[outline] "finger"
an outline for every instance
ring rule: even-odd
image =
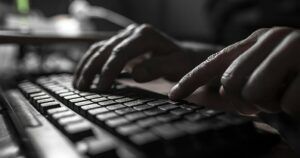
[[[130,36],[133,32],[133,31],[136,27],[135,25],[131,25],[128,27],[122,32],[115,36],[111,38],[102,46],[100,50],[99,50],[95,53],[90,58],[85,64],[82,70],[79,78],[76,84],[76,88],[80,89],[81,90],[87,90],[93,81],[95,77],[96,74],[101,71],[103,65],[108,58],[111,53],[111,52],[115,46],[123,40]]]
[[[257,31],[244,40],[227,47],[219,52],[211,56],[205,61],[199,65],[182,78],[171,90],[169,94],[170,99],[177,100],[182,99],[186,97],[191,94],[194,90],[210,81],[218,76],[220,76],[236,57],[237,57],[242,53],[252,46],[256,41],[259,36],[266,31],[266,29],[262,29]]]
[[[209,87],[206,85],[197,89],[196,91],[186,98],[184,99],[187,100],[189,102],[196,104],[200,106],[206,106],[211,109],[214,109],[224,111],[231,111],[232,113],[233,108],[231,107],[231,103],[224,97],[222,97],[218,91],[213,90]]]
[[[285,90],[289,82],[294,79],[297,73],[295,69],[297,66],[298,60],[300,56],[298,52],[300,48],[299,44],[300,42],[299,33],[290,33],[273,51],[256,69],[251,76],[243,89],[242,94],[245,99],[250,101],[253,103],[259,104],[261,108],[265,111],[269,111],[271,112],[280,110],[280,105],[277,103],[280,99],[282,94]],[[274,102],[272,106],[264,103]]]
[[[241,95],[241,91],[243,87],[256,67],[269,55],[272,51],[282,40],[291,30],[287,28],[274,28],[276,29],[271,29],[259,38],[257,42],[250,48],[233,61],[233,62],[226,70],[223,74],[221,81],[222,84],[226,90],[226,92],[232,94],[230,95],[235,95],[239,96]]]
[[[227,99],[230,103],[230,106],[232,110],[236,111],[241,114],[244,115],[250,115],[255,114],[259,112],[259,110],[255,105],[247,103],[239,98],[239,97],[234,96],[226,93],[226,92],[223,86],[221,86],[219,91],[220,95]]]
[[[86,63],[99,49],[104,45],[105,41],[101,41],[99,42],[98,42],[92,45],[89,49],[83,56],[81,60],[79,62],[76,68],[74,75],[73,82],[73,86],[76,87],[76,82],[77,82],[83,68]]]
[[[294,117],[298,119],[300,118],[299,116],[300,112],[300,105],[299,107],[300,99],[299,95],[300,93],[300,76],[298,75],[291,85],[289,87],[285,93],[281,101],[281,105],[283,110],[284,111]]]
[[[116,46],[112,52],[112,54],[107,61],[103,67],[101,75],[99,82],[99,90],[107,90],[112,84],[114,80],[122,70],[127,62],[140,55],[148,51],[153,51],[153,53],[162,54],[168,54],[174,49],[174,45],[169,42],[166,42],[167,40],[161,36],[157,36],[159,34],[147,25],[143,25],[136,29],[134,34],[126,39]],[[152,42],[156,40],[156,43]]]

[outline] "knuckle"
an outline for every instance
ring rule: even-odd
[[[144,34],[150,34],[154,32],[154,29],[151,25],[147,24],[143,24],[139,26],[138,31],[139,33]]]
[[[224,73],[221,78],[221,83],[225,90],[230,94],[235,94],[242,95],[239,93],[241,93],[243,86],[245,82],[245,79],[236,74],[231,72],[227,72],[226,74]]]
[[[287,27],[282,27],[276,26],[278,27],[272,27],[268,32],[271,34],[280,34],[288,32],[291,32],[293,30],[291,28]]]
[[[90,46],[90,50],[92,50],[97,49],[103,45],[105,41],[100,41],[98,42],[97,42],[93,44]]]
[[[125,59],[128,55],[124,52],[122,51],[123,47],[121,46],[114,48],[112,51],[110,56],[115,57],[121,58]]]
[[[242,41],[249,41],[249,40],[253,42],[256,42],[258,38],[264,34],[266,32],[270,30],[270,28],[261,28],[255,31],[249,36],[244,40]]]
[[[287,36],[287,40],[294,42],[300,42],[300,32],[298,31],[293,31]]]
[[[271,30],[278,31],[291,31],[292,29],[293,28],[282,26],[274,26],[276,27],[272,27]]]
[[[262,28],[258,29],[251,34],[253,35],[260,35],[269,30],[271,29],[269,28]]]
[[[129,30],[136,28],[138,26],[135,24],[130,24],[130,25],[125,28]]]

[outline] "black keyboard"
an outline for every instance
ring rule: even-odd
[[[250,157],[266,150],[276,140],[273,135],[271,136],[256,129],[251,121],[236,115],[208,109],[185,102],[174,102],[169,100],[164,96],[143,90],[130,87],[116,83],[110,91],[105,93],[97,92],[97,89],[92,89],[93,92],[81,92],[73,88],[71,84],[72,80],[71,75],[65,74],[38,77],[38,79],[22,81],[18,86],[18,88],[33,107],[67,138],[74,144],[76,144],[76,149],[82,154],[88,157],[122,157],[118,150],[119,146],[124,146],[137,157],[217,157],[222,156],[229,157]],[[80,145],[82,141],[86,145]]]

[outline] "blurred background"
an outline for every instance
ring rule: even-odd
[[[1,79],[14,74],[33,72],[58,72],[63,71],[72,72],[77,62],[90,45],[95,41],[107,38],[132,23],[148,23],[165,32],[178,40],[187,41],[191,41],[225,45],[235,42],[247,36],[256,29],[263,27],[281,26],[300,27],[300,0],[183,0],[84,0],[1,0],[0,5],[0,30],[2,34],[11,33],[30,36],[35,35],[49,37],[67,37],[74,38],[85,37],[89,40],[73,43],[67,40],[65,41],[37,44],[17,44],[13,42],[7,43],[4,39],[0,40],[2,44],[0,46],[0,71]],[[98,34],[102,32],[106,35]]]

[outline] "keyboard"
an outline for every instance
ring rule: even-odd
[[[42,142],[43,147],[39,147],[40,153],[48,154],[55,153],[54,157],[95,157],[171,157],[217,157],[222,156],[229,157],[252,157],[269,149],[271,145],[278,141],[278,137],[274,135],[261,131],[255,128],[252,121],[237,115],[209,109],[183,101],[177,102],[171,101],[165,96],[144,90],[127,86],[116,82],[109,92],[99,92],[93,85],[90,92],[82,92],[77,90],[72,87],[72,76],[68,74],[55,74],[42,76],[32,79],[21,81],[15,89],[6,91],[6,95],[7,101],[15,115],[20,115],[19,124],[25,124],[21,130],[28,129],[33,129],[42,125],[47,125],[47,127],[33,135],[33,131],[28,130],[27,135],[34,139],[34,143]],[[35,157],[46,156],[41,154]],[[35,149],[37,145],[33,145]]]

